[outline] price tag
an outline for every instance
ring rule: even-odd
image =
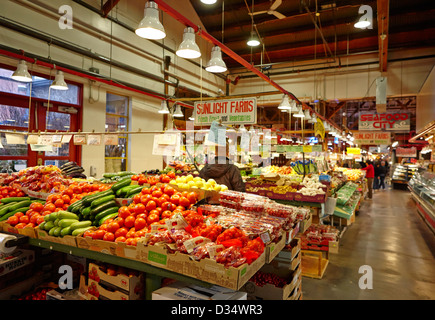
[[[263,242],[265,244],[270,243],[271,239],[270,237],[270,233],[267,231],[265,232],[261,234],[260,233],[260,238]]]
[[[312,150],[312,146],[308,145],[309,146],[304,145],[303,147],[302,145],[302,152],[306,153],[310,153],[314,150]]]

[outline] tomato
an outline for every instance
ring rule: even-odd
[[[152,214],[150,213],[147,219],[147,223],[150,224],[154,223],[159,221],[160,219],[158,214],[152,213]]]
[[[140,180],[139,179],[139,175],[133,175],[131,178],[131,180],[136,181]]]
[[[18,212],[14,214],[19,220],[23,215],[24,217],[24,213],[20,212]]]
[[[146,209],[145,205],[141,203],[137,203],[134,209],[134,211],[137,215],[138,214],[144,213]]]
[[[171,202],[177,206],[178,206],[180,198],[181,197],[177,194],[173,194],[170,199],[170,203]]]
[[[138,181],[137,179],[139,185],[143,185],[148,183],[148,179],[145,177],[139,177]]]
[[[45,211],[54,212],[54,211],[56,208],[56,206],[52,203],[48,203],[44,206],[43,210]]]
[[[120,217],[116,217],[114,221],[117,222],[120,228],[123,227],[124,227],[124,219]]]
[[[163,193],[161,197],[158,199],[164,199],[165,201],[169,201],[170,197],[170,196],[164,193]]]
[[[136,204],[141,203],[141,193],[136,194],[133,198],[133,202]]]
[[[151,200],[152,196],[150,194],[146,194],[146,195],[141,196],[141,200],[140,202],[146,206],[149,201]]]
[[[83,237],[84,237],[87,238],[85,237],[94,238],[95,236],[95,231],[93,230],[87,230],[83,233]]]
[[[175,176],[175,172],[171,171],[170,170],[167,174],[168,177],[172,179],[175,179],[176,175]]]
[[[129,216],[125,218],[124,222],[124,226],[127,228],[132,228],[134,226],[136,218],[133,216]]]
[[[125,242],[126,240],[127,239],[123,236],[118,236],[120,237],[116,237],[115,242]]]
[[[107,231],[114,234],[120,227],[118,223],[119,222],[113,221],[109,223],[107,227]]]
[[[65,204],[69,204],[71,200],[71,198],[67,195],[62,195],[62,198],[61,198]]]
[[[151,194],[151,190],[148,188],[144,188],[141,190],[141,194],[146,195],[147,194]]]
[[[189,207],[191,203],[187,198],[183,196],[184,197],[180,197],[179,201],[179,205],[184,207],[187,208]]]
[[[153,200],[149,200],[151,201],[148,201],[146,205],[146,209],[148,212],[155,209],[157,206],[156,202]]]
[[[115,238],[124,237],[124,239],[127,233],[128,233],[128,229],[126,227],[122,227],[117,230],[116,231],[114,235],[115,235]]]
[[[54,205],[58,208],[63,208],[64,202],[62,199],[57,199],[54,203]]]
[[[41,212],[43,210],[44,206],[42,203],[37,202],[33,202],[30,206],[30,210],[31,209],[37,212]]]
[[[139,230],[144,229],[147,225],[147,223],[145,219],[141,218],[136,218],[134,228],[135,226],[135,230]]]
[[[44,216],[40,215],[39,215],[36,221],[36,224],[39,225],[43,222],[44,222]]]
[[[105,230],[101,229],[94,231],[93,239],[98,240],[103,240],[104,236],[106,232]]]
[[[130,229],[127,233],[125,237],[128,238],[126,239],[133,238],[135,235],[135,229],[134,227]]]
[[[196,203],[198,199],[198,195],[194,192],[190,192],[187,196],[187,199],[191,202],[189,203],[194,204]]]
[[[172,186],[166,185],[168,186],[165,186],[164,190],[164,194],[169,195],[167,196],[172,196],[176,191]]]
[[[124,219],[128,217],[131,213],[127,206],[123,206],[118,209],[118,217],[124,218]]]
[[[155,190],[157,191],[153,191],[152,194],[153,197],[160,198],[163,194],[161,190]]]
[[[106,241],[114,241],[115,238],[113,233],[111,232],[106,232],[103,237],[103,240]]]
[[[26,223],[19,223],[15,225],[15,228],[19,229],[23,229],[26,225]]]
[[[161,215],[162,220],[163,219],[167,218],[171,218],[173,214],[173,212],[169,210],[165,210],[167,211],[163,211]]]
[[[15,216],[12,216],[7,219],[7,223],[11,225],[12,226],[14,226],[19,223],[19,218]]]
[[[39,217],[42,217],[37,213],[35,214],[34,214],[30,217],[29,222],[31,223],[38,224],[37,221]]]
[[[144,237],[147,232],[147,229],[145,228],[141,230],[135,232],[135,238],[137,238]]]

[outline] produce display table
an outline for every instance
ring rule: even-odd
[[[145,300],[151,300],[151,293],[161,287],[161,279],[165,277],[189,283],[206,287],[211,287],[212,284],[174,272],[163,269],[138,261],[117,256],[66,245],[33,238],[29,238],[29,243],[30,245],[43,248],[61,252],[68,254],[91,259],[136,270],[145,273]]]

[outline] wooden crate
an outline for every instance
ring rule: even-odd
[[[328,259],[324,258],[322,252],[320,251],[301,250],[302,258],[301,262],[302,272],[302,276],[313,278],[320,279],[322,278],[325,272],[328,265],[329,261]]]

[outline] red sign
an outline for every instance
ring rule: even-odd
[[[410,131],[410,117],[409,113],[401,112],[396,113],[386,113],[364,114],[360,114],[359,119],[359,130],[383,130],[381,129],[392,131]]]
[[[404,148],[398,147],[396,150],[396,156],[398,157],[413,158],[417,157],[417,149],[414,147],[408,148]]]

